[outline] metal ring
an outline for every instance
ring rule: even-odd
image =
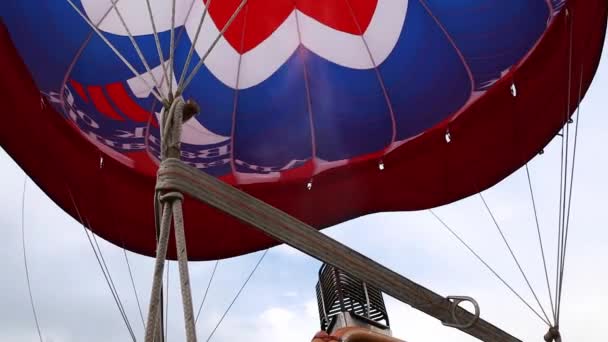
[[[446,322],[442,322],[442,325],[459,329],[466,329],[470,328],[479,320],[480,316],[480,309],[479,305],[476,300],[471,297],[465,296],[448,296],[447,298],[450,303],[450,309],[452,317],[454,323]],[[474,307],[474,318],[470,322],[463,324],[457,323],[456,310],[461,302],[470,302]]]

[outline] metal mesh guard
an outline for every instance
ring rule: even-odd
[[[356,317],[381,328],[389,328],[389,321],[382,293],[376,288],[350,276],[342,271],[324,263],[319,272],[319,280],[316,286],[316,292],[320,318],[321,329],[327,331],[333,325],[334,317],[343,312],[348,312]]]

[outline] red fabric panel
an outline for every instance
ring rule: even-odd
[[[568,71],[568,27],[563,10],[530,55],[482,97],[460,113],[421,136],[403,145],[384,158],[385,170],[380,172],[376,161],[356,163],[328,171],[316,177],[311,192],[300,182],[281,181],[277,183],[239,186],[245,191],[319,228],[325,227],[369,213],[382,211],[415,210],[446,204],[490,187],[510,174],[538,153],[562,127],[565,112],[572,113],[577,103],[574,99],[567,109]],[[155,234],[152,202],[155,178],[152,173],[140,174],[110,158],[106,158],[102,169],[99,165],[100,152],[93,144],[83,143],[82,136],[48,105],[41,109],[39,91],[14,48],[4,25],[0,25],[0,68],[3,72],[0,81],[0,100],[3,105],[0,144],[53,200],[71,215],[77,217],[69,192],[73,195],[90,228],[104,238],[138,253],[154,256]],[[189,257],[193,261],[228,257],[267,248],[278,243],[258,231],[203,204],[187,199],[184,206]],[[583,73],[583,94],[588,89],[598,65],[605,33],[608,3],[604,0],[572,0],[567,3],[574,18],[573,76],[571,80],[571,98],[578,99],[580,73]],[[132,155],[139,163],[146,163],[147,154],[143,152]],[[514,81],[518,91],[517,97],[511,97],[510,86]],[[447,144],[444,136],[448,126],[452,136],[452,142]],[[60,234],[62,227],[49,227]]]
[[[150,117],[150,113],[144,109],[139,106],[135,101],[133,101],[125,89],[123,83],[114,83],[106,86],[107,93],[112,101],[123,114],[127,116],[132,120],[138,122],[147,122]]]
[[[105,95],[101,86],[87,86],[88,92],[97,110],[101,113],[112,119],[117,120],[124,120],[114,109],[108,101]]]
[[[89,100],[83,85],[76,81],[71,79],[70,82],[69,80],[71,86],[75,89],[76,92],[85,103],[89,103]]]

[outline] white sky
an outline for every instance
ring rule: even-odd
[[[371,215],[325,230],[330,235],[442,295],[466,295],[474,297],[480,303],[483,317],[525,341],[540,341],[548,328],[425,211]],[[118,312],[82,228],[29,181],[25,211],[27,252],[33,293],[44,342],[92,341],[129,341],[130,337]],[[604,56],[594,83],[582,104],[578,154],[561,324],[565,341],[592,341],[605,337],[605,313],[608,306],[608,234],[605,214],[608,188],[608,154],[604,151],[608,120],[605,116],[608,84],[608,57]],[[283,246],[272,249],[214,336],[215,341],[255,341],[270,340],[309,341],[319,327],[314,292],[319,262],[288,247]],[[21,244],[21,197],[24,174],[5,152],[0,150],[0,225],[2,233],[0,253],[0,341],[38,341],[27,291]],[[550,310],[525,172],[521,170],[484,194],[498,219],[546,309]],[[477,196],[437,209],[440,215],[520,293],[536,308],[535,302]],[[555,139],[546,149],[546,153],[531,162],[530,166],[552,283],[554,279],[556,252],[560,141]],[[256,254],[221,261],[198,326],[199,340],[205,339],[260,256]],[[390,298],[386,298],[394,335],[410,342],[455,341],[475,340]],[[143,330],[122,250],[100,239],[101,247],[138,339],[143,339]],[[177,266],[172,262],[169,289],[169,341],[182,341],[184,333],[177,279]],[[152,274],[152,259],[128,253],[145,318]],[[200,302],[214,263],[190,263],[195,306]]]

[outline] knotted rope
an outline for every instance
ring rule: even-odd
[[[166,259],[170,231],[172,220],[175,230],[176,249],[178,260],[183,309],[186,332],[186,338],[188,342],[196,342],[196,332],[188,268],[188,264],[182,205],[184,196],[178,191],[164,189],[157,184],[155,200],[155,214],[158,219],[160,213],[159,227],[157,251],[146,329],[145,342],[154,342],[158,335],[159,315],[161,307],[160,296],[164,266]],[[183,122],[191,118],[198,109],[191,103],[186,104],[181,96],[173,101],[168,110],[164,109],[161,121],[162,136],[161,145],[161,165],[169,158],[180,158],[180,145]]]
[[[562,341],[560,332],[558,327],[551,327],[548,332],[544,335],[544,340],[547,342],[560,342]]]

